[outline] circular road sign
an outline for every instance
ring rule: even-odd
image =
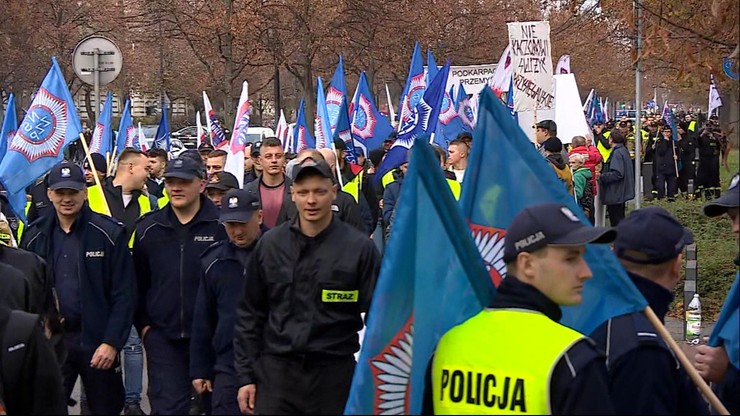
[[[98,54],[98,68],[100,76],[99,85],[105,85],[111,83],[119,75],[122,68],[122,55],[120,50],[114,42],[104,37],[96,36],[92,36],[84,39],[78,43],[73,52],[73,67],[76,74],[82,81],[90,85],[94,85],[94,55]]]

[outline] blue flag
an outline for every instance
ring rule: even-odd
[[[329,147],[331,148],[332,134],[326,102],[324,94],[322,77],[318,77],[317,82],[317,91],[316,114],[314,126],[314,132],[316,140],[316,148],[319,149]]]
[[[160,122],[156,133],[154,142],[152,148],[159,148],[168,151],[170,150],[170,130],[168,122],[167,111],[167,106],[165,103],[162,107],[162,114]]]
[[[427,54],[427,70],[425,82],[428,86],[437,74],[439,70],[432,52],[429,48]]]
[[[518,113],[515,111],[514,106],[514,102],[513,98],[514,94],[513,81],[513,75],[510,80],[509,89],[507,93],[507,101],[506,105],[510,112],[512,117],[518,125]]]
[[[293,135],[294,144],[293,149],[297,153],[307,149],[316,149],[316,142],[309,130],[306,121],[304,99],[301,99],[300,103]]]
[[[407,152],[414,144],[418,137],[429,137],[436,129],[445,94],[446,84],[450,68],[449,59],[428,87],[408,120],[404,122],[395,142],[378,168],[375,177],[376,182],[380,181],[385,174],[405,162]]]
[[[506,229],[517,214],[526,207],[547,202],[554,202],[562,204],[578,215],[583,223],[588,223],[586,217],[543,157],[539,155],[530,141],[512,118],[510,112],[489,89],[484,89],[481,96],[478,118],[461,197],[461,206],[492,279],[496,286],[505,276],[505,266],[503,260],[503,243]],[[609,318],[646,309],[647,302],[628,277],[609,247],[605,245],[588,245],[585,256],[594,277],[586,281],[583,292],[583,301],[579,306],[563,307],[562,323],[584,334],[589,334]]]
[[[435,133],[434,142],[438,145],[447,150],[449,143],[456,138],[459,133],[465,131],[462,121],[457,112],[452,97],[452,86],[449,92],[445,92],[442,102],[439,116],[437,128]]]
[[[400,98],[400,102],[398,106],[399,122],[402,122],[408,119],[423,95],[426,87],[426,83],[424,73],[424,69],[422,61],[420,45],[417,40],[415,44],[410,64],[409,71],[405,85]]]
[[[23,216],[25,201],[25,188],[63,159],[63,151],[66,146],[80,138],[82,129],[73,100],[56,59],[52,57],[52,66],[42,82],[18,130],[8,145],[7,153],[0,163],[0,179],[9,196],[12,209],[19,217]]]
[[[350,163],[357,164],[357,158],[355,154],[355,149],[353,139],[351,133],[351,127],[349,121],[349,115],[346,97],[341,98],[341,103],[338,114],[338,119],[336,127],[333,134],[333,139],[340,139],[344,141],[347,147],[345,154],[345,160]]]
[[[111,123],[112,113],[112,93],[110,90],[106,96],[106,100],[95,126],[89,148],[91,153],[98,153],[105,156],[111,152],[113,144],[113,132]]]
[[[474,125],[475,127],[474,114],[466,91],[461,81],[458,87],[458,91],[457,98],[455,103],[455,107],[459,117],[463,125],[466,130],[472,132]]]
[[[347,98],[347,89],[345,80],[342,55],[340,55],[337,67],[331,81],[330,86],[326,93],[326,105],[332,133],[335,133],[340,115],[339,111],[342,102],[342,98]]]
[[[445,181],[439,165],[439,160],[428,143],[419,142],[414,147],[409,168],[403,182],[395,223],[385,254],[370,310],[366,333],[344,414],[417,414],[421,413],[426,370],[438,340],[447,330],[472,316],[489,304],[495,291],[469,234],[460,232],[466,225],[459,208]]]
[[[364,154],[368,155],[369,151],[382,146],[384,140],[389,137],[393,129],[391,123],[384,115],[380,114],[375,105],[373,96],[370,91],[365,74],[361,72],[357,88],[352,106],[351,117],[352,132],[356,147],[362,148]]]
[[[606,120],[604,119],[604,115],[601,104],[601,99],[595,91],[594,93],[594,97],[592,102],[593,110],[591,119],[589,120],[592,127],[596,124],[604,124]]]
[[[16,113],[15,100],[14,93],[10,93],[5,111],[5,115],[0,133],[0,162],[5,155],[10,142],[11,142],[17,131],[18,125]]]
[[[740,369],[740,337],[739,333],[740,329],[740,273],[735,275],[735,280],[732,285],[723,305],[720,315],[708,341],[708,345],[714,347],[724,345],[731,363],[736,369]]]
[[[120,155],[123,150],[128,147],[136,148],[136,149],[141,150],[141,148],[137,131],[133,124],[133,120],[131,114],[131,104],[130,99],[127,99],[125,103],[124,108],[119,124],[117,140],[116,146],[118,155]]]

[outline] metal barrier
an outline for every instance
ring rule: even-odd
[[[696,293],[698,272],[697,263],[697,248],[695,243],[690,245],[686,246],[686,254],[685,256],[686,260],[684,286],[684,312],[694,295]],[[685,311],[682,320],[683,324],[682,329],[683,338],[686,339],[686,315]]]

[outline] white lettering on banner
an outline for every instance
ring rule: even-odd
[[[509,38],[512,54],[514,97],[514,111],[531,111],[541,109],[549,109],[554,106],[553,83],[552,75],[553,68],[551,55],[550,32],[549,22],[516,22],[508,24]]]

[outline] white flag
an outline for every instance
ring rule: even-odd
[[[275,130],[276,132],[276,136],[281,142],[283,146],[285,151],[287,152],[287,139],[288,127],[283,110],[281,108],[280,112],[280,116]]]
[[[571,73],[570,62],[570,57],[568,54],[561,56],[556,67],[555,73],[554,74],[556,75],[567,74]]]
[[[205,140],[205,132],[202,125],[201,120],[200,112],[198,110],[196,114],[197,138],[197,147],[198,149],[202,145]]]
[[[711,116],[715,110],[723,105],[719,92],[716,86],[713,74],[710,74],[710,85],[709,94],[708,111],[708,115]]]
[[[242,188],[244,184],[244,153],[247,143],[247,137],[251,107],[248,98],[248,82],[244,81],[235,119],[234,126],[230,140],[226,149],[227,153],[226,161],[223,170],[234,175],[239,183],[239,187]]]

